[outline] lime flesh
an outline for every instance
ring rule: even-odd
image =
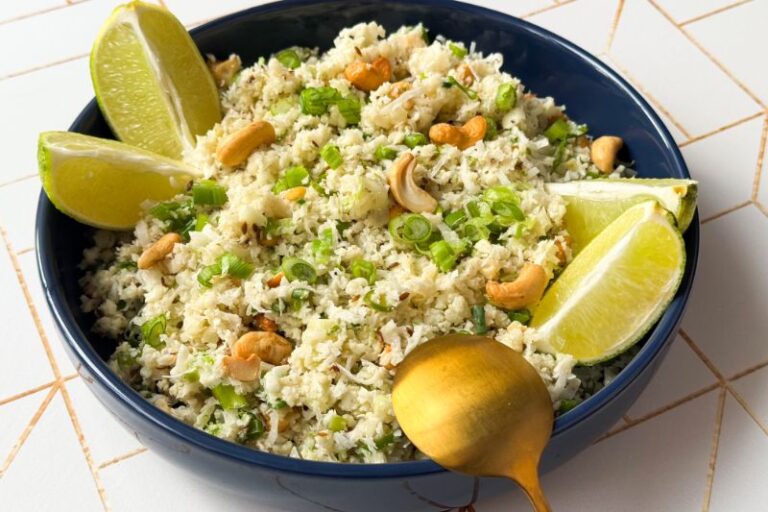
[[[57,209],[79,221],[92,226],[109,229],[130,229],[136,224],[142,212],[141,204],[147,200],[161,201],[171,198],[183,190],[186,184],[198,173],[184,164],[141,149],[117,142],[70,132],[45,132],[40,135],[38,149],[38,164],[43,187],[48,197]]]
[[[622,214],[591,242],[568,266],[547,291],[533,315],[531,326],[538,330],[542,340],[541,348],[547,352],[571,354],[580,364],[591,365],[615,357],[636,343],[654,324],[673,297],[681,281],[685,264],[685,247],[680,233],[672,221],[667,211],[653,200],[632,207]]]
[[[601,179],[559,183],[551,183],[547,185],[547,191],[563,196],[567,204],[564,224],[573,240],[572,248],[575,254],[579,252],[614,220],[630,207],[651,199],[656,200],[674,216],[680,231],[684,232],[690,224],[695,212],[697,193],[697,182],[692,180],[672,179]]]
[[[115,134],[122,141],[179,160],[184,150],[194,145],[195,137],[208,131],[221,117],[217,88],[197,48],[184,27],[170,12],[161,7],[136,1],[117,7],[99,33],[92,49],[90,66],[92,81],[99,106]]]

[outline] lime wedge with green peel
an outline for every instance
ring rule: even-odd
[[[221,117],[217,88],[200,53],[184,27],[168,10],[158,6],[136,1],[117,7],[101,29],[92,49],[90,65],[93,85],[100,108],[115,134],[122,141],[179,160],[184,149],[193,146],[196,136],[206,133]]]
[[[163,201],[171,198],[183,190],[188,182],[199,173],[182,163],[138,148],[118,142],[69,132],[44,132],[39,136],[38,153],[39,171],[45,192],[56,208],[74,219],[92,226],[109,229],[131,229],[139,219],[142,211],[141,204],[147,200]]]
[[[682,279],[685,265],[685,249],[682,237],[669,213],[655,201],[648,201],[632,207],[622,214],[578,254],[546,292],[534,314],[530,325],[538,330],[542,340],[541,348],[547,352],[571,354],[580,364],[591,365],[615,357],[636,343],[658,319],[673,297]]]
[[[594,238],[614,220],[630,207],[650,199],[656,200],[675,217],[679,231],[684,232],[690,224],[695,212],[697,195],[697,182],[692,180],[674,179],[600,179],[547,184],[547,191],[565,197],[567,205],[564,223],[573,240],[573,253],[578,253]]]

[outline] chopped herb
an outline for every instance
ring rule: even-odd
[[[504,83],[499,86],[496,93],[495,104],[497,109],[502,112],[507,112],[516,106],[517,98],[517,90],[515,85],[510,83]]]
[[[201,205],[222,206],[228,199],[226,189],[212,180],[201,180],[193,185],[192,192],[193,201],[195,205]]]
[[[265,430],[264,424],[258,416],[249,412],[245,412],[242,417],[248,419],[248,422],[244,432],[241,435],[241,441],[251,441],[260,437],[264,434]]]
[[[236,392],[233,386],[224,384],[220,384],[211,389],[212,393],[224,409],[229,410],[239,409],[248,405],[246,398]]]
[[[290,69],[295,69],[299,67],[301,63],[301,60],[298,55],[295,51],[290,49],[285,49],[276,54],[276,58],[281,64]]]
[[[165,315],[161,314],[145,322],[141,326],[141,332],[142,340],[148,345],[156,349],[161,349],[166,345],[161,341],[160,336],[166,332],[167,320]]]
[[[211,281],[213,277],[221,275],[222,271],[221,265],[217,261],[217,263],[203,267],[197,276],[198,282],[203,286],[209,289],[212,285]]]
[[[486,333],[487,331],[485,310],[483,305],[478,304],[472,306],[472,315],[474,326],[474,330],[475,334],[481,335]]]
[[[397,156],[397,152],[395,149],[384,146],[378,146],[374,153],[374,157],[377,161],[386,160],[393,160]]]
[[[285,401],[281,399],[277,399],[271,406],[273,410],[280,410],[286,408],[288,405]]]
[[[449,213],[444,217],[444,221],[449,228],[455,229],[465,222],[467,218],[466,213],[463,208]]]
[[[133,270],[137,269],[137,263],[131,260],[124,260],[116,263],[116,268],[121,269],[129,269]]]
[[[246,279],[253,273],[254,269],[253,265],[244,261],[237,256],[231,253],[226,253],[219,258],[219,265],[221,270],[221,274],[240,279]]]
[[[286,277],[290,281],[299,280],[314,284],[317,279],[317,273],[313,266],[306,261],[302,259],[294,257],[288,257],[283,260],[281,267]]]
[[[378,301],[374,300],[374,291],[369,291],[364,297],[364,302],[370,307],[376,311],[383,312],[388,312],[392,310],[392,309],[387,303],[385,299],[382,294],[379,294]]]
[[[507,315],[511,321],[515,322],[515,321],[527,326],[530,321],[532,316],[530,312],[526,309],[519,309],[521,310],[511,311],[507,312]]]
[[[468,53],[467,49],[462,45],[457,44],[453,43],[449,43],[448,45],[453,55],[460,59],[466,56]]]
[[[376,267],[372,262],[359,258],[351,262],[349,270],[353,277],[358,278],[364,278],[371,286],[376,280]]]
[[[427,137],[423,134],[416,132],[405,135],[403,141],[406,146],[412,149],[418,146],[425,145],[428,143]]]
[[[334,104],[341,99],[341,94],[335,88],[327,87],[318,87],[316,88],[307,88],[301,91],[299,98],[299,104],[303,114],[316,115],[321,115],[326,113],[330,105]]]
[[[389,446],[394,443],[395,438],[394,437],[394,433],[390,432],[374,440],[375,445],[378,450],[383,450]]]
[[[494,140],[498,135],[498,126],[496,122],[492,117],[484,116],[486,123],[486,132],[483,140],[486,141]]]
[[[338,100],[336,103],[340,113],[347,123],[351,125],[355,125],[359,123],[361,119],[361,104],[359,98],[353,96],[352,96]]]
[[[331,169],[336,169],[343,163],[343,159],[340,150],[338,146],[330,144],[326,144],[322,149],[320,153],[322,158]]]
[[[333,415],[330,419],[328,423],[328,428],[333,432],[338,432],[346,430],[346,420],[342,417],[337,415]]]
[[[448,76],[443,82],[443,88],[450,88],[454,86],[458,87],[469,99],[476,100],[479,98],[476,92],[470,89],[459,82],[453,76]]]

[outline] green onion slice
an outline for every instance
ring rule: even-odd
[[[212,180],[205,179],[195,183],[192,188],[192,194],[194,205],[202,205],[221,206],[228,200],[226,189]]]
[[[166,332],[167,320],[165,315],[161,314],[145,322],[141,325],[141,335],[144,342],[148,345],[156,349],[163,349],[164,343],[160,340],[160,336]]]
[[[338,100],[336,103],[340,113],[347,123],[351,125],[359,124],[361,117],[361,102],[355,95]]]
[[[519,309],[521,310],[511,311],[507,312],[507,315],[510,320],[514,322],[518,322],[522,324],[526,325],[531,321],[532,316],[529,310],[525,309]]]
[[[326,144],[321,150],[320,154],[322,158],[331,169],[336,169],[343,163],[343,159],[340,150],[338,146],[330,144]]]
[[[246,279],[253,273],[254,269],[253,265],[244,261],[237,256],[231,253],[226,253],[220,257],[219,262],[221,273],[225,275],[239,279]]]
[[[423,134],[416,132],[405,135],[403,141],[406,146],[412,149],[418,146],[425,145],[428,143],[427,137]]]
[[[376,280],[376,267],[372,262],[362,259],[356,259],[351,262],[349,270],[353,277],[358,278],[365,278],[369,284],[373,284]]]
[[[511,83],[504,83],[499,86],[496,93],[495,104],[497,109],[503,112],[507,112],[516,106],[517,98],[517,89],[515,85]]]
[[[465,86],[456,80],[456,77],[448,76],[443,82],[443,87],[448,88],[455,86],[461,90],[467,97],[473,100],[477,100],[478,96],[476,92]]]
[[[301,59],[295,51],[290,49],[285,49],[276,54],[276,58],[281,64],[290,69],[295,69],[299,67],[301,63]]]
[[[464,57],[468,54],[468,50],[462,45],[454,43],[449,43],[448,45],[453,55],[460,59]]]
[[[197,276],[198,282],[203,286],[209,289],[212,285],[211,281],[213,277],[221,275],[222,271],[221,265],[217,261],[217,263],[203,267]]]
[[[246,398],[236,392],[233,386],[224,384],[220,384],[211,389],[213,395],[217,399],[224,409],[229,410],[239,409],[248,405]]]
[[[397,157],[397,152],[395,149],[384,146],[377,146],[377,147],[374,153],[374,157],[377,161],[386,160],[392,160]]]
[[[339,91],[331,87],[318,87],[314,88],[307,88],[301,91],[299,98],[299,104],[303,114],[316,115],[321,115],[326,113],[329,106],[338,102],[341,98]]]
[[[388,312],[393,309],[387,304],[385,299],[380,293],[379,297],[379,301],[374,300],[374,291],[369,291],[364,297],[364,302],[370,307],[376,311],[383,312]]]
[[[485,310],[483,305],[477,304],[479,305],[473,305],[471,310],[474,326],[474,332],[479,335],[485,334],[487,331],[486,321]]]
[[[316,283],[317,277],[317,273],[314,267],[306,261],[302,259],[294,257],[288,257],[283,260],[281,267],[286,277],[289,281],[300,280],[312,284]]]

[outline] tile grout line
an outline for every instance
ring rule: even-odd
[[[38,173],[34,173],[32,174],[26,175],[16,178],[6,182],[1,182],[0,184],[0,188],[4,187],[24,181],[31,179],[38,176]]]
[[[144,447],[140,447],[131,451],[107,460],[98,465],[98,470],[100,471],[106,468],[131,458],[145,452],[149,450]]]
[[[63,400],[80,445],[95,484],[96,488],[105,511],[109,512],[110,508],[106,497],[106,493],[97,467],[93,459],[90,448],[87,443],[78,418],[66,386],[61,385],[60,389]]]
[[[732,375],[732,376],[726,379],[730,382],[735,381],[740,379],[764,368],[768,365],[768,361],[764,361],[740,371]]]
[[[679,334],[699,358],[715,376],[722,385],[727,381],[719,370],[698,345],[694,341],[692,338],[684,329],[680,328],[678,331]]]
[[[708,512],[710,508],[711,497],[716,467],[716,465],[723,419],[726,395],[726,388],[721,388],[719,395],[711,446],[710,457],[708,464],[704,495],[704,499],[702,503],[702,512]]]
[[[45,14],[66,8],[67,7],[88,1],[89,0],[67,0],[66,4],[61,4],[52,6],[36,11],[26,13],[9,18],[0,20],[0,26]]]
[[[21,449],[41,417],[54,397],[59,388],[60,384],[55,382],[30,420],[9,453],[5,460],[0,467],[0,478],[6,472]]]
[[[537,9],[522,15],[518,16],[519,18],[523,19],[543,13],[567,5],[576,1],[577,0],[563,0],[561,1],[542,8]]]
[[[763,124],[757,163],[755,177],[753,182],[752,197],[753,201],[757,201],[761,179],[762,169],[766,152],[766,140],[768,137],[768,115],[766,115]]]
[[[763,432],[768,436],[768,427],[763,421],[758,418],[758,416],[752,408],[750,404],[743,398],[739,392],[729,385],[728,384],[727,389],[733,397],[740,405],[743,409]]]
[[[59,65],[74,61],[83,58],[88,57],[89,53],[84,53],[62,59],[19,71],[14,72],[0,77],[0,82],[13,78],[26,75],[38,71]]]
[[[17,256],[20,256],[28,253],[34,251],[34,246],[30,247],[27,247],[16,252]]]
[[[766,111],[760,111],[717,128],[699,135],[694,136],[678,144],[677,146],[681,148],[708,138],[728,130],[755,119],[766,114]]]
[[[57,384],[58,380],[54,380],[49,382],[5,398],[0,399],[0,406],[8,404],[48,388]]]
[[[727,5],[723,6],[712,11],[707,12],[693,17],[689,19],[677,23],[678,26],[681,27],[701,20],[743,5],[751,2],[753,0],[740,0],[740,1]]]
[[[625,4],[625,0],[618,0],[618,4],[616,10],[608,36],[604,52],[603,53],[609,52],[613,43],[621,18]]]
[[[748,200],[716,213],[700,221],[702,225],[718,219],[724,216],[739,210],[752,204],[754,204],[752,200]]]
[[[717,59],[697,40],[681,26],[676,23],[669,13],[660,6],[656,0],[646,0],[664,17],[700,51],[733,82],[755,102],[764,109],[768,108],[760,99],[727,68]]]
[[[625,68],[620,64],[616,57],[609,53],[604,54],[611,62],[642,95],[658,110],[667,117],[672,124],[687,138],[691,138],[691,135],[685,127],[671,115],[671,113]]]

